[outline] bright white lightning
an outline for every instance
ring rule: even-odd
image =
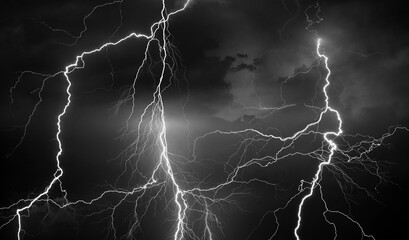
[[[298,234],[298,231],[301,225],[301,213],[304,203],[307,199],[313,195],[314,190],[317,186],[319,180],[324,166],[330,164],[333,156],[336,150],[337,150],[337,146],[335,142],[328,137],[332,135],[332,136],[336,137],[342,135],[342,120],[338,111],[334,109],[329,106],[329,99],[327,89],[330,84],[329,78],[331,73],[330,69],[328,65],[328,57],[321,53],[320,50],[321,43],[321,39],[318,39],[317,42],[316,52],[319,57],[324,59],[325,68],[327,72],[325,79],[326,83],[323,88],[323,92],[325,96],[325,102],[326,104],[324,112],[329,111],[336,113],[338,125],[338,132],[325,132],[323,136],[325,140],[329,145],[330,151],[327,161],[324,161],[319,164],[318,169],[311,183],[311,186],[308,194],[303,197],[299,205],[297,214],[298,218],[297,225],[294,231],[295,237],[299,240],[300,238]]]
[[[93,50],[84,52],[77,57],[75,62],[65,67],[65,70],[48,77],[43,81],[43,85],[48,78],[63,74],[67,83],[66,94],[67,92],[67,101],[62,111],[57,118],[57,128],[56,139],[58,143],[58,150],[56,158],[57,169],[54,174],[54,177],[44,191],[39,194],[33,199],[20,200],[19,202],[8,207],[9,208],[13,207],[22,202],[28,202],[27,205],[16,210],[16,215],[4,224],[0,226],[2,228],[17,217],[18,224],[17,238],[20,240],[24,231],[22,227],[22,217],[24,212],[29,210],[36,202],[43,201],[44,196],[49,202],[48,195],[51,189],[59,182],[60,191],[64,194],[65,203],[61,204],[57,204],[60,208],[79,203],[89,204],[99,199],[111,191],[107,191],[99,197],[88,202],[82,200],[75,202],[69,202],[66,198],[67,193],[63,188],[60,179],[64,173],[60,163],[60,158],[63,152],[63,146],[60,136],[62,132],[61,122],[71,103],[71,94],[70,89],[72,84],[68,75],[78,69],[85,67],[84,56],[99,52],[107,47],[117,45],[124,41],[133,37],[138,38],[143,38],[148,40],[145,53],[145,57],[139,68],[135,80],[137,79],[140,71],[144,65],[147,58],[147,51],[152,41],[156,41],[160,44],[160,40],[156,37],[158,30],[162,29],[162,45],[159,46],[162,57],[162,69],[160,78],[155,92],[153,101],[145,108],[145,113],[150,106],[154,105],[160,119],[160,125],[159,140],[161,149],[160,162],[157,166],[152,174],[150,181],[144,185],[126,193],[122,191],[112,191],[118,193],[127,195],[141,191],[151,186],[156,184],[155,174],[161,165],[164,168],[175,188],[175,194],[174,199],[178,209],[177,224],[177,229],[174,235],[175,240],[183,238],[184,228],[183,224],[184,216],[184,210],[188,207],[185,201],[181,190],[174,177],[172,168],[169,161],[166,137],[166,130],[162,96],[162,84],[166,68],[168,67],[166,62],[168,56],[167,35],[168,23],[170,16],[185,10],[191,0],[186,1],[183,7],[173,12],[168,13],[165,4],[165,0],[162,0],[162,7],[161,14],[162,18],[151,26],[151,31],[150,35],[132,33],[116,42],[109,42],[104,44],[100,47]],[[25,130],[30,122],[32,116],[35,112],[37,107],[42,101],[40,94],[40,100],[36,105],[25,126]],[[107,5],[106,4],[95,7],[86,17],[87,19],[96,9]],[[134,102],[135,86],[135,81],[133,85],[132,102]],[[84,23],[85,28],[77,39],[86,31],[85,18]],[[133,113],[133,108],[127,122],[129,121]],[[122,1],[116,1],[108,4],[113,4]],[[16,149],[21,143],[22,139],[16,146]],[[25,132],[22,138],[24,140]],[[7,208],[1,208],[2,210]]]

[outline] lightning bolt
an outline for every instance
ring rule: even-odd
[[[319,57],[324,59],[325,69],[327,70],[327,74],[325,78],[326,83],[324,87],[323,86],[323,90],[325,97],[325,110],[322,112],[324,113],[328,111],[335,113],[337,117],[338,127],[338,132],[325,132],[323,135],[325,140],[330,148],[330,152],[327,161],[324,161],[319,164],[318,169],[311,183],[311,186],[308,194],[303,197],[299,205],[297,214],[298,218],[297,225],[294,230],[294,234],[298,240],[300,239],[299,234],[298,236],[298,231],[301,225],[301,213],[304,203],[307,199],[313,195],[315,189],[318,184],[319,179],[325,165],[331,164],[332,157],[337,149],[337,145],[334,141],[329,138],[331,135],[337,137],[342,134],[342,120],[340,115],[338,111],[334,109],[329,106],[329,97],[327,91],[327,89],[330,84],[329,79],[331,72],[328,66],[328,57],[320,53],[321,39],[317,39],[317,45],[316,52]],[[320,121],[323,115],[321,114],[319,121]]]
[[[81,203],[90,204],[98,200],[111,191],[105,192],[99,197],[88,202],[82,200],[70,203],[67,199],[67,193],[63,188],[61,178],[64,172],[60,164],[63,151],[63,145],[60,136],[62,132],[62,120],[70,107],[72,95],[70,91],[72,85],[69,76],[74,71],[85,67],[84,57],[99,52],[108,47],[117,45],[131,38],[144,39],[148,40],[145,52],[145,57],[137,72],[130,96],[132,103],[132,111],[127,120],[127,128],[134,111],[135,101],[135,84],[140,72],[148,58],[148,50],[153,41],[158,43],[161,56],[162,70],[156,90],[153,95],[153,101],[146,107],[144,112],[141,117],[140,126],[148,108],[153,107],[152,116],[152,121],[157,117],[159,120],[159,135],[158,139],[161,150],[159,163],[152,174],[150,180],[143,186],[136,188],[129,192],[115,190],[112,192],[123,194],[127,196],[136,192],[144,191],[151,186],[156,186],[157,181],[155,175],[161,166],[168,176],[175,191],[174,200],[177,207],[177,228],[174,237],[175,240],[182,239],[184,230],[185,211],[188,206],[184,197],[184,193],[180,188],[176,181],[171,165],[169,161],[166,137],[166,130],[163,101],[162,96],[164,76],[168,67],[168,22],[170,17],[186,9],[190,1],[188,0],[184,3],[183,7],[175,11],[168,13],[166,7],[165,0],[163,0],[161,14],[162,18],[151,26],[151,31],[150,35],[132,33],[125,37],[115,42],[109,42],[104,44],[98,48],[84,52],[77,56],[75,62],[65,67],[65,70],[56,73],[52,75],[40,75],[47,78],[45,78],[38,94],[40,99],[36,104],[25,125],[24,129],[24,133],[19,142],[9,155],[13,154],[15,150],[19,147],[24,139],[27,129],[32,117],[35,113],[39,104],[42,102],[41,95],[46,80],[62,74],[67,82],[66,92],[67,96],[67,100],[62,112],[57,117],[57,129],[56,137],[58,144],[58,151],[56,157],[57,168],[50,183],[44,190],[34,198],[21,200],[14,204],[1,210],[9,209],[16,206],[21,203],[27,203],[26,206],[17,209],[15,215],[4,224],[0,226],[0,229],[10,223],[17,217],[18,225],[17,237],[19,240],[22,238],[24,231],[22,227],[22,218],[25,212],[30,210],[36,202],[50,201],[62,208]],[[60,190],[64,195],[64,200],[63,205],[49,199],[49,195],[50,191],[57,183]],[[117,3],[122,3],[122,1],[116,1],[95,7],[83,20],[84,28],[80,35],[75,37],[77,41],[87,29],[85,21],[98,8]],[[20,80],[21,75],[10,91],[11,100],[13,101],[13,92]],[[161,34],[163,39],[156,37]],[[51,29],[57,31],[63,31],[59,29]]]
[[[215,212],[223,204],[241,207],[234,197],[248,193],[238,190],[226,193],[222,191],[234,185],[248,185],[252,183],[261,183],[276,189],[279,185],[257,177],[245,180],[241,175],[242,171],[253,166],[265,168],[293,156],[311,157],[320,161],[311,181],[301,180],[298,190],[284,205],[273,211],[277,226],[270,239],[275,237],[280,225],[276,213],[288,207],[291,202],[301,199],[298,205],[297,220],[293,233],[297,240],[301,239],[300,232],[305,202],[315,194],[319,195],[325,207],[323,214],[325,221],[333,227],[335,238],[337,237],[337,226],[327,218],[326,213],[337,214],[347,219],[359,227],[362,236],[374,239],[372,235],[366,233],[361,225],[348,214],[341,211],[330,209],[324,197],[321,184],[323,171],[327,169],[372,197],[371,193],[357,183],[340,167],[350,164],[358,164],[371,174],[379,178],[379,184],[387,180],[381,175],[379,164],[368,157],[369,153],[384,144],[384,140],[393,135],[400,130],[409,131],[407,128],[398,126],[390,128],[389,132],[378,138],[365,135],[351,135],[343,133],[341,114],[331,106],[328,93],[331,71],[328,63],[329,59],[324,53],[321,46],[322,39],[318,38],[316,44],[316,54],[319,61],[305,72],[300,72],[286,78],[280,85],[281,93],[285,84],[299,74],[306,74],[323,63],[326,74],[321,92],[324,96],[325,106],[305,106],[317,112],[316,119],[291,135],[273,134],[254,128],[247,128],[236,131],[227,131],[217,130],[206,133],[194,139],[192,149],[192,157],[188,159],[181,156],[188,164],[194,163],[198,157],[197,150],[200,143],[212,135],[232,135],[240,137],[241,141],[236,150],[227,160],[224,166],[224,170],[227,176],[221,183],[202,188],[199,184],[181,184],[188,182],[183,175],[184,171],[171,160],[172,154],[168,148],[164,101],[162,94],[176,78],[179,57],[176,47],[172,44],[169,29],[169,18],[186,10],[192,0],[186,0],[182,7],[172,12],[167,11],[165,0],[162,0],[161,19],[151,25],[149,34],[132,33],[116,41],[108,42],[95,49],[83,52],[76,57],[74,62],[66,66],[63,70],[53,74],[41,74],[28,71],[22,72],[15,84],[10,90],[11,104],[13,100],[13,93],[25,73],[42,77],[42,85],[37,91],[38,100],[26,122],[22,137],[9,155],[13,154],[23,141],[32,118],[42,101],[41,94],[47,81],[58,76],[63,76],[67,85],[65,90],[67,97],[62,111],[57,117],[57,129],[56,138],[58,145],[58,151],[55,158],[57,168],[52,179],[42,192],[31,198],[21,199],[9,206],[0,208],[0,211],[12,211],[4,224],[0,225],[0,230],[17,219],[17,240],[22,239],[24,235],[23,218],[28,216],[34,205],[40,203],[53,204],[61,209],[79,205],[92,206],[109,195],[121,196],[119,201],[89,215],[91,216],[109,212],[109,233],[116,240],[118,233],[115,224],[115,215],[120,205],[137,196],[133,201],[134,205],[132,222],[126,234],[120,237],[132,239],[152,202],[160,196],[164,197],[170,188],[172,199],[168,204],[175,206],[173,240],[190,239],[216,239],[215,229],[223,230],[223,223]],[[132,177],[143,174],[138,171],[137,165],[142,155],[150,148],[157,148],[157,158],[152,171],[148,176],[144,176],[146,180],[144,184],[130,187],[126,189],[113,187],[91,200],[69,201],[61,179],[64,173],[61,163],[61,157],[64,151],[61,139],[63,120],[69,110],[72,100],[70,73],[85,68],[85,57],[95,54],[134,38],[146,41],[144,57],[136,72],[133,82],[116,108],[128,102],[132,104],[120,137],[125,138],[136,132],[137,137],[118,158],[124,156],[124,169],[118,178],[125,176],[128,171],[132,171]],[[136,104],[136,84],[144,68],[148,68],[154,78],[151,68],[152,57],[150,53],[150,48],[155,48],[160,58],[160,71],[151,100],[142,111],[136,129],[132,129],[130,122],[134,119]],[[297,142],[307,136],[322,136],[322,145],[312,152],[291,151]],[[262,151],[271,141],[282,147],[273,154],[247,158],[248,149],[254,144],[262,143]],[[66,33],[74,39],[76,43],[87,29],[86,20],[99,8],[116,4],[122,4],[121,0],[96,6],[83,20],[83,30],[77,35],[43,24],[52,30]],[[288,108],[294,107],[294,103],[287,105],[282,94],[283,105],[279,107],[250,108],[257,111],[272,111],[260,118],[264,118],[273,113]],[[336,116],[337,130],[321,131],[320,127],[325,117]],[[63,196],[58,200],[53,199],[50,194],[55,187]],[[306,16],[309,23],[308,30],[315,22]],[[199,220],[192,216],[194,211],[200,215]],[[348,138],[359,139],[353,145]],[[197,222],[203,223],[200,229],[196,227]],[[154,196],[148,196],[148,191],[152,192]],[[144,197],[149,198],[144,205]],[[285,30],[286,22],[280,32]],[[313,8],[319,9],[318,3]],[[318,22],[322,20],[317,14]]]

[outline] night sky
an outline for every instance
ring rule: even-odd
[[[297,213],[303,198],[308,195],[316,172],[330,157],[331,147],[324,137],[324,132],[337,132],[339,122],[334,111],[320,115],[325,109],[325,80],[328,73],[323,59],[317,56],[317,40],[321,39],[320,54],[326,55],[331,73],[326,91],[330,106],[341,116],[343,134],[328,136],[337,147],[329,165],[324,165],[311,197],[305,200],[298,235],[302,239],[397,239],[406,233],[409,197],[409,129],[409,42],[408,15],[403,5],[386,1],[290,0],[191,0],[184,10],[171,15],[165,24],[151,26],[165,15],[183,8],[185,0],[165,0],[165,12],[161,0],[83,1],[7,1],[2,2],[0,29],[1,54],[0,141],[0,239],[18,239],[18,217],[22,223],[21,239],[271,239],[296,239]],[[69,67],[70,101],[67,92],[68,82],[63,73],[83,52],[97,49],[109,42],[115,43],[134,32],[149,35],[155,27],[154,40],[133,37],[83,57],[74,69]],[[178,235],[178,203],[186,203],[183,231]],[[287,141],[265,136],[290,137],[305,128],[305,133]],[[64,174],[50,186],[57,175],[57,157]],[[33,202],[50,185],[49,193]],[[179,188],[186,193],[175,197]],[[57,137],[59,121],[62,131]],[[59,141],[63,150],[59,157]],[[319,119],[319,123],[306,127]]]

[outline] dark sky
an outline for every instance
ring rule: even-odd
[[[322,90],[327,72],[316,53],[317,38],[323,39],[320,52],[326,54],[331,72],[328,94],[330,105],[341,113],[344,135],[335,139],[341,150],[334,155],[333,164],[324,169],[320,186],[306,203],[300,233],[301,239],[334,239],[333,227],[326,220],[335,223],[339,239],[362,239],[358,225],[348,219],[356,220],[365,232],[379,239],[395,239],[405,234],[409,185],[408,133],[401,129],[383,141],[381,146],[351,162],[346,157],[363,152],[395,126],[407,127],[409,123],[409,31],[404,23],[408,21],[405,6],[385,1],[375,1],[243,0],[192,0],[186,9],[170,18],[167,32],[171,47],[169,64],[175,64],[172,72],[165,72],[163,86],[169,86],[162,92],[169,156],[176,180],[182,189],[210,188],[225,182],[237,166],[256,159],[297,152],[302,154],[287,157],[266,167],[252,165],[239,171],[239,180],[246,183],[234,183],[202,196],[229,199],[210,206],[213,215],[209,219],[214,239],[267,239],[275,233],[275,239],[295,239],[293,232],[297,219],[297,208],[306,190],[289,202],[299,191],[300,181],[311,181],[320,163],[328,157],[328,147],[320,134],[309,134],[293,142],[282,143],[272,139],[267,140],[252,133],[202,135],[214,131],[238,131],[249,128],[282,137],[290,136],[317,119],[319,108],[325,107],[325,97]],[[1,165],[0,170],[1,207],[7,207],[21,199],[35,198],[51,181],[56,168],[57,140],[57,118],[67,102],[66,82],[62,73],[50,78],[44,77],[64,70],[82,52],[95,49],[107,42],[115,42],[133,32],[149,34],[151,24],[161,19],[161,1],[13,1],[2,2],[0,30],[2,69],[0,108]],[[61,167],[65,170],[61,180],[69,201],[90,200],[113,188],[129,190],[146,182],[158,162],[158,141],[155,133],[149,134],[149,119],[143,117],[139,134],[135,131],[144,109],[150,102],[160,78],[161,63],[157,41],[148,48],[149,58],[135,81],[135,75],[144,57],[147,40],[133,38],[83,58],[85,66],[70,74],[72,101],[62,120],[61,139],[64,151],[61,157]],[[171,239],[176,230],[175,219],[177,209],[173,202],[172,187],[169,182],[163,186],[147,190],[140,199],[138,194],[131,195],[119,205],[122,195],[109,194],[92,206],[80,204],[58,210],[55,204],[35,203],[30,211],[30,217],[23,218],[26,239],[114,239],[115,232],[109,226],[112,206],[119,204],[114,215],[117,239],[125,235],[134,221],[133,214],[144,215],[140,226],[132,233],[135,239]],[[188,195],[185,200],[191,204],[188,219],[192,232],[207,239],[203,202]],[[0,239],[16,239],[18,226],[15,219],[0,229]],[[333,115],[326,115],[315,131],[335,131],[337,122]],[[27,201],[0,211],[2,225],[10,220],[17,209],[25,206]],[[169,12],[182,8],[184,0],[165,1]],[[63,194],[54,187],[49,195],[53,201],[62,202]],[[127,100],[131,89],[135,89],[134,111],[131,115],[131,101]],[[136,138],[146,142],[145,152],[135,148]],[[329,209],[345,214],[325,213],[324,198]],[[195,239],[187,233],[184,239]],[[129,116],[129,129],[124,129]]]

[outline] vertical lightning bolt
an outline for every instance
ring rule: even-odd
[[[9,209],[23,203],[27,203],[26,206],[17,209],[15,215],[8,221],[4,224],[0,226],[0,229],[12,222],[16,217],[18,222],[17,238],[20,240],[24,232],[22,225],[22,218],[26,212],[28,213],[31,207],[38,202],[43,201],[47,202],[51,201],[56,204],[61,208],[81,203],[86,204],[90,204],[98,200],[111,191],[106,191],[99,197],[88,202],[81,200],[74,202],[67,201],[67,193],[63,188],[61,178],[64,172],[61,166],[61,157],[63,153],[63,144],[61,140],[62,128],[62,121],[70,106],[72,93],[70,91],[72,84],[69,75],[74,71],[85,67],[84,57],[88,55],[96,53],[110,46],[114,46],[133,37],[136,38],[143,38],[148,40],[145,53],[145,57],[138,69],[132,88],[133,91],[131,95],[132,103],[132,110],[127,121],[127,125],[133,114],[135,98],[135,82],[148,57],[148,50],[152,42],[158,42],[161,58],[162,68],[157,87],[153,95],[153,100],[145,109],[144,113],[141,118],[141,122],[149,107],[155,106],[152,112],[152,121],[158,117],[159,129],[158,134],[159,146],[161,150],[160,156],[160,160],[153,173],[149,181],[143,186],[136,188],[129,192],[117,190],[112,191],[127,196],[136,192],[142,191],[156,184],[155,175],[161,166],[164,169],[169,178],[174,190],[174,200],[177,207],[177,228],[173,238],[176,240],[183,238],[184,227],[183,223],[187,206],[184,194],[177,183],[169,160],[166,136],[166,127],[164,111],[164,106],[162,96],[164,77],[169,66],[167,62],[169,50],[168,39],[168,21],[171,16],[185,10],[191,0],[186,0],[183,7],[173,12],[168,13],[165,2],[165,0],[162,0],[161,19],[150,26],[151,34],[149,35],[132,33],[116,42],[109,42],[94,50],[84,52],[77,56],[75,62],[65,67],[65,70],[47,77],[46,79],[57,76],[62,74],[67,82],[66,92],[67,96],[63,111],[57,116],[57,128],[56,139],[58,143],[58,151],[56,157],[56,162],[57,168],[49,185],[39,194],[34,198],[21,200],[14,204],[1,210]],[[60,190],[64,195],[64,202],[60,204],[49,199],[49,194],[51,190],[57,183]],[[77,41],[87,29],[84,21],[98,8],[117,3],[121,3],[123,1],[115,1],[113,2],[97,6],[85,17],[83,22],[85,28],[76,39]],[[30,121],[35,112],[37,107],[41,102],[41,91],[39,91],[40,96],[40,100],[35,106],[25,127],[25,131]],[[19,146],[24,138],[24,134],[21,140],[15,148]],[[162,39],[158,38],[157,35],[161,35]],[[42,83],[44,87],[45,79]]]
[[[303,197],[299,205],[297,214],[298,218],[297,224],[294,230],[295,237],[299,240],[300,238],[298,234],[298,231],[301,225],[301,221],[302,217],[301,214],[304,203],[308,198],[312,196],[316,187],[319,182],[324,166],[331,164],[332,157],[337,149],[337,146],[335,142],[328,137],[332,136],[337,137],[342,134],[342,120],[340,115],[338,111],[334,109],[329,106],[329,97],[327,91],[328,86],[329,87],[330,83],[329,76],[330,78],[331,71],[328,65],[328,57],[321,53],[320,51],[321,41],[320,37],[317,41],[316,52],[319,58],[324,59],[324,63],[327,73],[325,77],[326,83],[323,88],[323,92],[325,96],[325,108],[324,112],[329,111],[335,113],[337,117],[338,127],[338,132],[325,132],[323,136],[325,140],[329,146],[329,153],[327,161],[324,161],[319,164],[318,169],[311,183],[308,194]]]

